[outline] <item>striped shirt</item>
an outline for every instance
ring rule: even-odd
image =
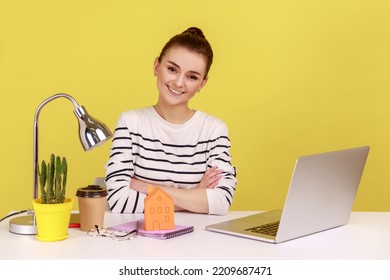
[[[157,113],[153,107],[148,107],[122,113],[117,123],[110,152],[110,157],[106,164],[106,183],[108,191],[108,203],[112,212],[123,213],[139,213],[144,211],[144,199],[146,195],[129,188],[131,179],[135,178],[152,184],[190,189],[195,188],[200,182],[206,170],[214,166],[223,171],[222,177],[215,188],[206,190],[209,209],[209,214],[226,214],[232,202],[237,183],[235,167],[231,164],[230,145],[227,126],[220,120],[200,111],[196,111],[191,119],[183,124],[177,125],[167,122]]]

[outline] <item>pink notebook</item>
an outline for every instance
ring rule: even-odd
[[[144,230],[143,219],[141,219],[137,221],[133,221],[126,223],[121,224],[111,227],[107,229],[118,231],[122,231],[129,232],[137,229],[137,222],[138,224],[138,235],[149,237],[151,237],[161,239],[169,239],[175,237],[195,231],[193,226],[189,226],[175,225],[175,228],[170,230],[158,230],[148,231]]]

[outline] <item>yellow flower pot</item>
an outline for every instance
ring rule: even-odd
[[[71,212],[73,207],[73,200],[70,198],[66,198],[64,203],[58,204],[42,204],[40,199],[33,200],[33,206],[35,213],[37,225],[37,238],[42,241],[49,241],[47,242],[65,240],[68,236],[68,230]]]

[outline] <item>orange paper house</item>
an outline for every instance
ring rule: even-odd
[[[174,205],[173,200],[161,187],[157,187],[153,188],[150,185],[148,189],[148,194],[144,201],[144,230],[163,230],[174,229],[175,224],[174,221]]]

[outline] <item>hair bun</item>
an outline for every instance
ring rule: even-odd
[[[189,28],[182,33],[184,34],[188,33],[199,37],[205,39],[205,37],[201,29],[200,29],[196,27],[191,27]]]

